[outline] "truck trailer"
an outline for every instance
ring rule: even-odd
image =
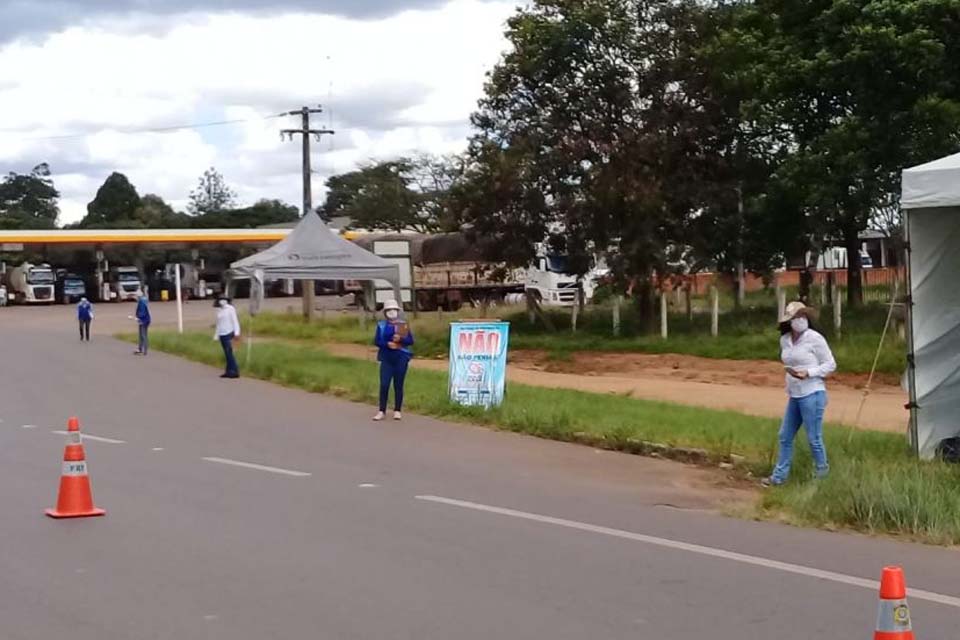
[[[482,247],[471,241],[463,233],[429,234],[370,234],[356,237],[353,242],[376,254],[378,243],[409,242],[413,281],[418,308],[425,311],[438,309],[456,310],[465,304],[476,306],[486,303],[500,303],[507,299],[518,298],[528,291],[545,306],[569,307],[576,304],[578,288],[583,288],[585,300],[590,300],[593,292],[593,274],[589,274],[580,282],[575,276],[565,272],[566,261],[563,256],[550,255],[541,244],[538,248],[536,261],[527,268],[513,269],[484,258]],[[362,283],[346,282],[346,290],[362,296]]]

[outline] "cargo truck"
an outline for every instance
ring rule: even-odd
[[[55,285],[55,293],[56,301],[64,304],[68,304],[79,301],[79,299],[87,295],[86,283],[83,277],[74,273],[69,272],[64,269],[59,269],[57,272],[57,277]]]
[[[109,274],[109,287],[111,300],[116,301],[135,301],[139,299],[143,291],[141,276],[137,267],[133,266],[121,266],[111,268]]]
[[[543,245],[537,247],[537,258],[527,269],[511,269],[502,264],[485,260],[478,246],[461,233],[431,235],[415,234],[388,234],[358,236],[353,241],[367,250],[377,253],[378,245],[387,246],[397,241],[410,242],[410,259],[418,308],[425,311],[438,309],[456,310],[465,304],[479,305],[485,302],[519,301],[527,290],[545,306],[573,307],[577,300],[578,285],[583,288],[585,301],[589,301],[595,288],[594,281],[599,272],[590,272],[579,284],[576,276],[566,272],[566,261],[564,257],[549,254]],[[360,282],[347,282],[346,289],[362,296]]]
[[[8,296],[11,301],[22,304],[52,304],[55,299],[55,273],[48,263],[36,265],[26,262],[7,272],[7,280]]]

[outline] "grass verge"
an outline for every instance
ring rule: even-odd
[[[561,441],[579,442],[612,450],[668,455],[667,448],[693,449],[702,453],[692,457],[703,463],[736,460],[739,472],[762,476],[771,470],[776,448],[778,421],[721,411],[639,400],[621,395],[603,395],[509,384],[507,400],[502,407],[486,412],[449,403],[446,394],[445,374],[416,369],[408,379],[406,399],[408,410],[449,420],[478,424]],[[893,434],[852,430],[828,425],[824,433],[833,468],[830,477],[821,481],[812,480],[810,457],[803,443],[798,443],[793,478],[787,486],[762,494],[755,515],[805,525],[901,536],[927,543],[950,545],[960,543],[960,471],[950,465],[912,461],[903,438]],[[315,347],[277,343],[257,344],[247,364],[243,348],[239,354],[245,375],[311,391],[374,404],[377,392],[376,363],[335,357]],[[158,331],[150,337],[153,348],[207,364],[221,365],[222,353],[206,334],[177,335]]]
[[[735,360],[779,360],[778,334],[773,319],[776,311],[764,308],[727,313],[721,319],[721,333],[716,339],[709,336],[709,317],[696,315],[692,321],[681,315],[670,319],[670,337],[666,340],[642,331],[633,310],[624,310],[622,317],[623,337],[611,337],[610,309],[594,308],[586,312],[580,320],[578,334],[571,333],[569,311],[549,311],[558,332],[548,333],[538,324],[531,324],[525,313],[514,310],[500,310],[511,323],[511,348],[547,351],[554,359],[567,360],[577,351],[670,353]],[[298,315],[265,313],[255,318],[255,334],[290,339],[361,344],[372,342],[372,321],[364,328],[356,315],[334,316],[308,323]],[[841,371],[849,373],[868,373],[873,362],[886,318],[884,307],[874,306],[848,313],[844,335],[837,337],[827,321],[821,329],[827,335]],[[448,347],[448,323],[468,313],[458,315],[445,314],[442,319],[435,313],[425,313],[413,322],[418,355],[429,358],[446,355]],[[880,352],[878,372],[893,380],[904,371],[906,346],[890,331]]]

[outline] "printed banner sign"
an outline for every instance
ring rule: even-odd
[[[458,322],[451,324],[449,357],[450,361],[449,388],[451,400],[464,406],[481,406],[487,408],[498,406],[503,402],[505,388],[509,322]]]

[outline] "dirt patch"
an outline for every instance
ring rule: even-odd
[[[585,376],[604,376],[651,377],[709,384],[782,388],[784,384],[784,373],[780,364],[772,361],[748,360],[724,360],[674,354],[613,353],[597,352],[577,352],[561,359],[542,351],[513,351],[511,355],[511,363],[525,369]],[[855,390],[864,389],[868,378],[866,374],[839,373],[831,378],[831,386]],[[887,386],[899,391],[897,376],[885,374],[874,377],[873,389],[878,391]]]
[[[775,362],[719,360],[679,355],[580,353],[563,360],[552,358],[545,352],[515,351],[511,353],[507,376],[510,381],[534,386],[623,395],[634,398],[726,410],[763,417],[781,418],[786,401],[782,369]],[[826,417],[827,422],[857,428],[902,433],[906,430],[908,412],[904,409],[906,394],[897,386],[875,382],[868,396],[862,390],[866,376],[842,375],[828,381],[829,401]],[[359,345],[323,344],[324,348],[336,355],[375,360],[375,349]],[[413,368],[447,371],[447,361],[444,357],[436,359],[414,359]]]

